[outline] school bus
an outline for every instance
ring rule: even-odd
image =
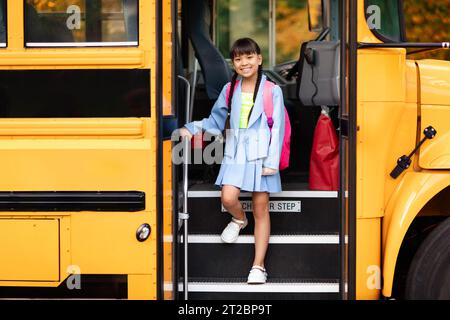
[[[449,124],[450,112],[450,62],[443,59],[413,59],[412,50],[448,49],[449,42],[407,42],[403,1],[373,0],[256,0],[252,1],[218,0],[63,0],[0,0],[0,298],[221,299],[447,299],[450,294],[445,278],[449,268],[450,213],[447,205],[450,194]],[[178,141],[174,132],[186,122],[206,117],[232,72],[226,52],[236,37],[253,36],[263,49],[265,75],[282,88],[292,127],[290,168],[282,172],[283,192],[271,195],[270,207],[272,228],[266,263],[270,280],[265,285],[249,286],[244,282],[252,259],[254,222],[251,217],[251,194],[241,193],[242,204],[250,223],[233,246],[220,243],[219,235],[229,218],[220,202],[220,190],[213,184],[220,161],[205,162],[204,153],[220,150],[222,140],[205,135],[199,145]],[[323,106],[328,107],[339,138],[340,180],[337,190],[312,190],[308,183],[311,150],[316,122]]]

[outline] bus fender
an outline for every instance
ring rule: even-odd
[[[390,297],[392,294],[392,290],[395,270],[398,254],[405,235],[409,227],[422,208],[438,193],[450,185],[450,171],[425,171],[423,172],[409,172],[405,174],[402,180],[397,187],[386,208],[382,231],[383,247],[382,258],[383,256],[383,287],[382,292],[385,297]]]

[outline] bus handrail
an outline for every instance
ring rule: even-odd
[[[184,261],[184,275],[183,280],[184,300],[188,300],[188,221],[189,217],[188,208],[188,158],[189,139],[184,137],[183,168],[183,212],[179,213],[178,218],[182,220],[184,229],[183,232]],[[186,93],[186,123],[190,122],[190,86],[191,86],[188,80],[178,74],[178,78],[185,82],[187,88]]]

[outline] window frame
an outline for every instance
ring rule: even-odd
[[[0,0],[5,2],[1,3],[0,2],[0,6],[3,6],[3,16],[1,17],[4,23],[5,36],[5,40],[4,42],[0,42],[0,49],[6,49],[8,46],[8,28],[7,30],[8,24],[7,3],[7,0]]]
[[[23,0],[24,6],[23,5],[24,29],[24,47],[28,49],[39,48],[131,48],[135,48],[140,46],[140,24],[139,26],[140,18],[140,0],[136,0],[136,30],[136,41],[104,42],[93,41],[75,42],[35,42],[27,41],[27,29],[26,8],[26,0]],[[84,0],[87,1],[93,1],[91,0]]]

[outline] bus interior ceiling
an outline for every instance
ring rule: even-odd
[[[195,89],[190,92],[194,94],[192,101],[191,121],[200,120],[209,116],[212,108],[223,85],[231,80],[232,68],[227,55],[220,53],[214,40],[213,31],[219,27],[214,25],[214,2],[206,0],[189,1],[189,5],[184,7],[181,3],[181,21],[178,21],[177,47],[178,55],[178,73],[187,78]],[[296,60],[283,61],[272,66],[268,66],[267,60],[264,56],[264,74],[273,82],[282,88],[285,106],[288,112],[292,129],[290,163],[289,167],[281,172],[281,177],[284,190],[308,190],[308,185],[311,150],[313,143],[313,136],[317,121],[321,113],[321,106],[302,105],[297,93],[297,73],[289,81],[286,77],[288,71],[296,64]],[[219,171],[220,164],[194,163],[194,157],[195,149],[191,155],[191,164],[189,168],[189,184],[213,184]],[[179,96],[178,103],[180,126],[185,123],[185,102],[183,88],[179,88],[178,92]],[[338,106],[330,106],[330,116],[335,128],[338,128]],[[298,59],[302,43],[298,43],[298,51],[294,59]],[[229,71],[224,70],[225,63]],[[196,74],[196,82],[192,81]],[[230,39],[231,42],[237,39]]]

